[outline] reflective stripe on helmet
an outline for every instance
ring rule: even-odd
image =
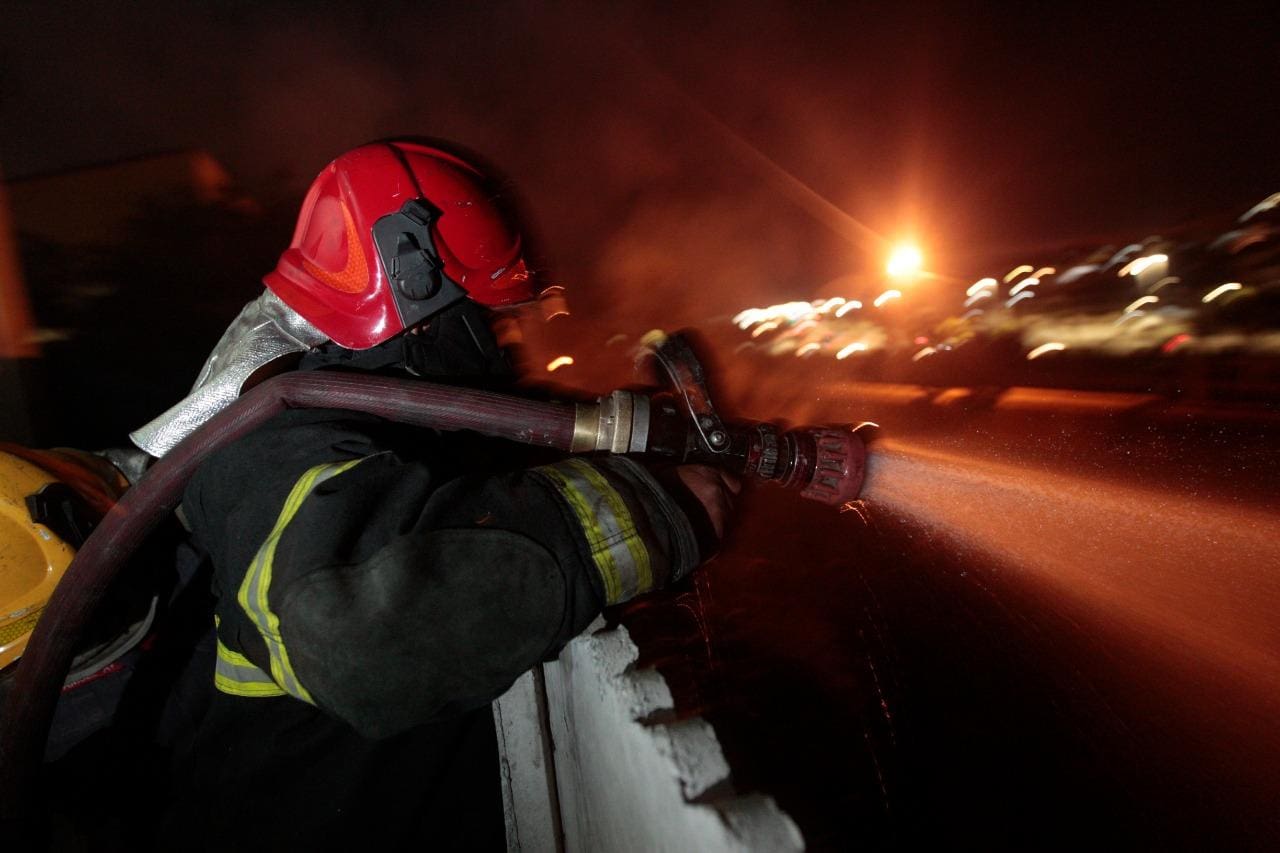
[[[266,645],[270,660],[271,676],[275,683],[290,695],[312,704],[314,700],[295,674],[280,632],[278,616],[269,608],[268,595],[272,577],[274,556],[281,536],[305,500],[319,484],[350,469],[363,460],[356,459],[341,463],[326,463],[311,468],[299,478],[288,497],[274,527],[252,561],[237,594],[238,603],[257,628]]]
[[[653,586],[653,577],[649,552],[638,532],[632,515],[622,495],[609,482],[604,474],[583,460],[572,459],[535,470],[549,479],[571,507],[581,526],[605,589],[607,604],[614,604],[651,590]]]

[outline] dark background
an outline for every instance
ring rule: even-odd
[[[1052,263],[1071,246],[1123,245],[1169,229],[1213,235],[1280,185],[1280,56],[1276,5],[860,4],[724,4],[126,3],[7,3],[0,28],[0,167],[15,180],[176,149],[204,149],[228,167],[248,205],[204,205],[170,196],[139,210],[118,245],[70,246],[18,237],[37,324],[65,336],[46,345],[31,388],[36,444],[110,445],[184,394],[208,350],[286,244],[299,198],[315,172],[342,150],[380,136],[418,134],[454,139],[498,163],[524,198],[545,279],[567,285],[576,311],[568,340],[594,342],[651,328],[708,327],[723,356],[738,343],[727,320],[742,308],[837,293],[873,297],[888,245],[902,237],[920,240],[939,295],[954,304],[968,282],[1007,263]],[[1039,384],[1183,394],[1193,373],[1195,411],[1150,399],[1030,413],[1006,402],[1010,376],[992,363],[1025,363],[1023,350],[997,343],[907,376],[925,386],[982,384],[963,404],[849,389],[850,379],[896,379],[871,363],[745,358],[724,377],[740,403],[728,413],[809,421],[882,420],[903,470],[931,473],[924,485],[888,475],[862,514],[833,513],[776,492],[752,492],[726,555],[682,587],[618,615],[641,641],[642,662],[666,673],[683,714],[704,714],[717,728],[741,790],[775,795],[815,848],[1266,848],[1274,833],[1280,742],[1272,731],[1280,667],[1268,622],[1279,593],[1266,568],[1276,549],[1226,549],[1228,515],[1275,530],[1274,369],[1259,370],[1245,414],[1220,403],[1212,389],[1240,385],[1240,360],[1168,368],[1171,360],[1037,362]],[[566,383],[603,390],[630,378],[626,348],[584,349]],[[1116,541],[1114,558],[1100,566],[1026,544],[1051,533],[1059,541]],[[1066,470],[1080,492],[1023,505],[1042,473]],[[982,499],[995,520],[957,545],[958,509]],[[974,496],[961,461],[929,467],[937,453],[1003,474]],[[1209,654],[1224,635],[1252,654],[1231,667]],[[1183,543],[1179,573],[1152,571],[1172,540]],[[1094,580],[1111,572],[1116,596],[1090,599]],[[1162,510],[1123,502],[1137,484]]]

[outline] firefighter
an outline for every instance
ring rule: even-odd
[[[163,824],[163,844],[228,849],[329,849],[354,843],[384,847],[501,847],[504,841],[491,702],[535,663],[553,658],[605,608],[677,581],[709,554],[724,531],[738,485],[732,477],[700,465],[655,472],[621,457],[532,460],[527,449],[462,434],[442,434],[337,410],[290,410],[204,461],[186,490],[182,512],[196,545],[212,562],[216,597],[216,652],[206,674],[215,687],[209,708],[176,757],[172,801]],[[159,457],[253,381],[287,363],[297,369],[374,371],[470,385],[508,382],[514,373],[488,322],[493,313],[536,298],[521,238],[485,172],[445,148],[406,140],[368,144],[342,155],[322,170],[304,201],[292,243],[265,281],[266,292],[247,307],[219,343],[189,397],[132,436],[141,448]]]

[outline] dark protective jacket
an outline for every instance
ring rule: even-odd
[[[326,848],[354,841],[392,845],[428,842],[434,847],[502,845],[502,817],[497,801],[496,749],[488,704],[533,664],[553,657],[606,606],[662,586],[688,572],[698,560],[698,546],[686,513],[644,467],[622,458],[557,459],[529,468],[528,450],[463,434],[437,434],[343,411],[289,411],[205,461],[186,491],[183,507],[195,540],[212,560],[218,603],[213,705],[180,760],[176,804],[168,820],[168,839],[213,847],[233,839],[241,847]]]

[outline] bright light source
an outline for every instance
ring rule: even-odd
[[[1033,360],[1049,352],[1060,351],[1067,349],[1066,344],[1058,342],[1052,342],[1041,345],[1030,351],[1027,355],[1027,360]]]
[[[996,279],[990,277],[981,279],[970,286],[966,291],[966,295],[971,297],[975,296],[978,292],[989,288],[994,289],[997,285]]]
[[[1008,283],[1021,274],[1033,272],[1034,268],[1029,265],[1024,264],[1016,267],[1008,272],[1003,278],[1004,283]]]
[[[836,355],[837,360],[843,360],[853,353],[866,351],[867,347],[864,342],[856,342],[843,347]]]
[[[890,255],[886,268],[888,275],[895,278],[905,278],[919,273],[923,265],[923,257],[921,252],[915,245],[903,244],[896,247]]]
[[[850,300],[835,311],[835,317],[841,317],[853,310],[857,310],[863,308],[862,303],[858,300]]]
[[[1120,269],[1117,274],[1120,278],[1126,275],[1138,276],[1139,275],[1154,264],[1167,262],[1168,258],[1166,254],[1152,254],[1152,255],[1140,257],[1133,260]]]
[[[570,356],[560,356],[549,362],[546,368],[547,372],[552,372],[560,368],[574,364],[574,359]]]
[[[895,289],[891,289],[881,294],[875,299],[873,303],[876,308],[882,307],[882,305],[891,300],[902,296],[901,292]]]
[[[1032,276],[1038,279],[1040,279],[1046,276],[1055,274],[1057,270],[1053,267],[1043,267],[1033,272]]]
[[[1242,289],[1242,284],[1238,282],[1230,282],[1222,285],[1206,294],[1201,301],[1206,304],[1212,301],[1226,292],[1235,291]]]
[[[1028,287],[1036,286],[1040,284],[1040,279],[1033,276],[1022,280],[1009,291],[1009,292],[1012,297]]]
[[[820,349],[821,345],[815,342],[812,342],[799,347],[794,354],[798,357],[804,357]]]
[[[912,356],[912,361],[918,361],[924,358],[932,355],[936,353],[936,349],[931,346],[926,346]]]
[[[1159,297],[1150,295],[1137,299],[1124,309],[1124,313],[1129,313],[1134,311],[1146,304],[1152,304],[1159,301]]]

